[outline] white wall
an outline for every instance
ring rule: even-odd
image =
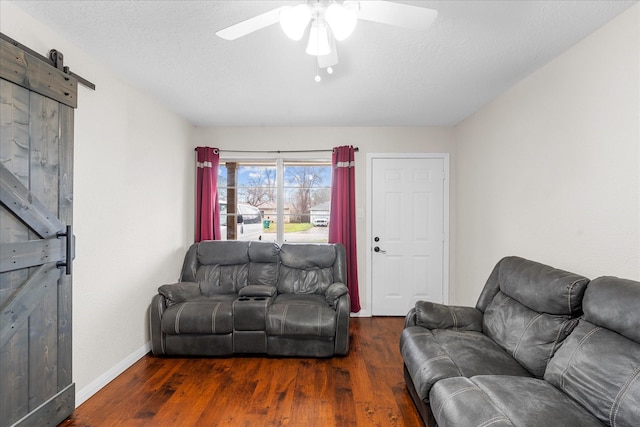
[[[306,128],[302,127],[278,128],[259,127],[247,128],[199,128],[194,131],[193,146],[206,146],[217,147],[223,150],[331,150],[334,146],[351,145],[360,148],[355,157],[356,167],[356,208],[367,213],[366,199],[367,153],[411,153],[415,152],[442,153],[451,153],[451,177],[455,175],[454,137],[452,128],[409,127],[395,128],[360,128],[356,127],[342,128]],[[367,241],[366,216],[357,218],[358,260],[358,269],[361,310],[360,315],[371,315],[370,307],[367,307],[366,272],[366,255],[371,245]],[[256,154],[222,153],[220,155],[234,158],[258,158]],[[309,154],[315,158],[331,158],[331,153],[314,154]],[[282,154],[286,158],[293,158],[292,154]],[[452,200],[450,210],[455,211]]]
[[[474,304],[491,269],[502,256],[515,254],[594,278],[601,275],[612,275],[640,280],[640,224],[639,45],[639,26],[640,6],[636,5],[521,82],[487,106],[456,127],[458,157],[457,174],[456,246],[457,286],[453,291],[452,303]]]
[[[193,239],[193,221],[192,216],[194,167],[190,139],[192,128],[188,123],[131,87],[90,57],[99,53],[81,51],[45,26],[34,20],[12,4],[2,0],[0,13],[2,32],[43,55],[53,48],[62,52],[71,70],[97,85],[95,92],[80,86],[78,107],[75,117],[75,149],[74,232],[77,237],[73,285],[73,373],[79,404],[130,363],[147,351],[148,336],[146,315],[151,298],[160,284],[176,281],[184,253]]]

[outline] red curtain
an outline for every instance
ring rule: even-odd
[[[219,162],[219,151],[217,148],[205,147],[197,147],[197,172],[195,242],[199,242],[205,240],[217,240],[221,239],[220,214],[217,193],[217,181]]]
[[[357,266],[356,235],[355,178],[354,159],[354,146],[342,146],[333,149],[332,162],[331,206],[329,228],[329,243],[342,243],[346,248],[347,274],[347,282],[351,303],[351,312],[357,313],[361,310],[359,298]]]

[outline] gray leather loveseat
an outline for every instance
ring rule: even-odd
[[[161,286],[153,298],[150,310],[150,324],[152,351],[155,355],[206,356],[226,356],[236,354],[264,354],[280,356],[323,357],[348,354],[349,346],[349,327],[350,303],[346,285],[346,260],[344,247],[339,244],[284,244],[280,246],[274,243],[257,241],[206,241],[192,245],[186,254],[179,282]]]
[[[610,277],[601,277],[590,282],[587,278],[518,257],[506,257],[498,263],[489,278],[475,307],[456,307],[420,302],[408,313],[400,344],[405,366],[405,381],[425,424],[441,426],[640,426],[640,282]]]

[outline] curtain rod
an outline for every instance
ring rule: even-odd
[[[218,149],[219,152],[236,153],[266,153],[270,154],[293,153],[302,153],[323,152],[333,152],[333,149],[323,149],[301,150],[228,150]],[[359,147],[354,147],[354,151],[357,152],[359,151]],[[194,151],[197,151],[197,148],[194,148]]]

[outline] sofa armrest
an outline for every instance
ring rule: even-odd
[[[416,318],[416,311],[415,307],[411,308],[405,317],[405,323],[404,327],[406,328],[411,326],[415,326],[417,325]]]
[[[349,293],[345,284],[336,282],[330,285],[327,289],[325,293],[325,297],[328,304],[335,310],[337,306],[337,302],[340,297]]]
[[[336,329],[334,353],[335,355],[342,356],[347,355],[349,351],[350,327],[350,297],[348,293],[346,293],[337,298],[336,303]]]
[[[238,294],[239,296],[258,297],[273,297],[277,293],[276,286],[260,285],[249,285],[239,290]]]
[[[199,284],[194,282],[181,282],[173,284],[166,284],[159,287],[158,292],[167,299],[167,306],[169,306],[192,299],[201,295]]]
[[[149,311],[149,320],[150,334],[151,348],[154,355],[159,355],[164,354],[165,345],[164,347],[165,334],[162,332],[161,325],[161,321],[164,311],[167,307],[166,302],[166,298],[161,294],[157,294],[153,296],[151,305]]]
[[[416,325],[424,327],[428,329],[451,329],[463,331],[473,331],[482,332],[482,323],[483,313],[479,310],[473,307],[451,306],[424,301],[420,301],[415,304],[416,320]]]

